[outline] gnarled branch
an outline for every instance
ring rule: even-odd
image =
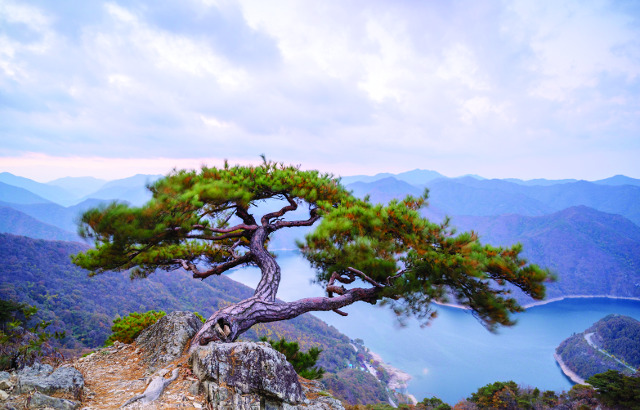
[[[292,221],[278,221],[272,225],[274,231],[280,229],[284,227],[291,227],[310,226],[312,225],[321,218],[317,213],[317,208],[310,209],[310,218],[306,220]]]
[[[253,254],[250,252],[245,253],[245,254],[235,258],[227,262],[217,265],[210,269],[204,272],[200,271],[197,267],[193,262],[181,259],[174,260],[176,263],[180,263],[184,269],[193,273],[193,278],[198,278],[203,279],[210,276],[215,275],[219,275],[227,270],[245,263],[251,262],[253,259]]]
[[[361,271],[352,267],[347,267],[348,270],[353,273],[359,276],[365,281],[371,284],[377,288],[384,288],[385,286],[375,281]]]
[[[193,225],[192,228],[204,231],[208,231],[216,233],[229,233],[240,230],[251,231],[257,229],[257,225],[248,225],[243,223],[229,228],[214,228],[199,224]]]
[[[235,209],[236,207],[236,212],[235,210],[236,215],[242,219],[245,224],[250,225],[257,225],[257,223],[254,217],[248,211],[248,207],[244,207],[239,204],[236,204]]]
[[[262,226],[266,227],[269,223],[270,219],[279,217],[283,216],[287,212],[296,210],[298,206],[296,202],[286,194],[282,194],[289,203],[289,205],[285,206],[278,211],[269,213],[264,215],[261,219]]]

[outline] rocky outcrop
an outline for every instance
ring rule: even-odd
[[[0,372],[0,398],[3,408],[10,409],[21,409],[25,408],[42,409],[52,409],[69,410],[81,408],[81,399],[83,395],[84,379],[81,373],[75,368],[68,365],[61,366],[54,370],[52,366],[48,364],[35,363],[16,371],[8,372]]]
[[[202,326],[202,322],[191,312],[175,311],[161,318],[153,325],[144,330],[136,339],[136,343],[142,354],[144,361],[148,365],[151,372],[155,371],[181,356],[185,348],[188,344],[190,340]]]
[[[34,391],[38,391],[45,394],[64,394],[75,399],[79,399],[81,397],[84,380],[82,374],[74,368],[69,366],[62,366],[54,370],[52,366],[45,364],[36,363],[32,366],[28,366],[17,372],[17,378],[16,393],[20,394]]]
[[[268,343],[238,342],[234,343],[214,343],[196,348],[190,358],[193,374],[199,379],[206,398],[215,409],[236,409],[240,410],[259,409],[314,409],[319,410],[344,409],[336,399],[319,394],[319,390],[313,390],[308,385],[303,388],[295,371],[284,355],[274,350]]]
[[[80,409],[81,403],[77,401],[69,400],[61,398],[47,396],[39,392],[35,392],[31,397],[29,401],[29,408],[38,409],[72,410]]]

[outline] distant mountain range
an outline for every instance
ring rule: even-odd
[[[557,281],[547,285],[547,296],[551,298],[569,295],[610,295],[640,298],[640,227],[629,220],[619,215],[605,213],[585,206],[569,208],[549,215],[537,216],[508,215],[496,216],[457,216],[452,218],[452,225],[463,231],[473,230],[479,233],[481,242],[504,246],[519,242],[523,245],[525,257],[532,262],[549,268],[558,275]]]
[[[151,183],[163,176],[161,175],[146,175],[140,174],[130,177],[109,182],[91,177],[70,177],[58,179],[47,183],[41,183],[22,177],[17,176],[4,171],[0,176],[0,201],[24,204],[32,204],[53,202],[63,206],[75,205],[89,199],[116,200],[126,201],[139,206],[151,198],[146,188],[146,184]]]
[[[371,182],[354,182],[346,186],[357,196],[362,197],[369,195],[372,202],[386,203],[391,199],[403,197],[407,195],[421,195],[425,187],[429,189],[429,203],[433,212],[450,215],[468,215],[485,216],[511,214],[517,214],[529,216],[538,216],[553,213],[569,207],[584,205],[605,212],[622,215],[640,225],[640,185],[631,185],[604,184],[582,181],[544,185],[525,185],[498,179],[479,179],[472,177],[434,179],[422,185],[413,185],[390,176]]]
[[[525,254],[532,262],[549,267],[559,276],[558,281],[548,286],[549,297],[582,294],[599,294],[640,297],[640,180],[620,175],[594,182],[570,180],[544,180],[487,179],[476,176],[448,178],[435,171],[415,170],[399,174],[380,173],[374,176],[353,176],[340,179],[358,197],[369,197],[372,202],[384,203],[410,195],[419,196],[429,188],[429,206],[423,212],[430,220],[441,221],[447,215],[451,217],[453,226],[461,230],[475,230],[483,242],[505,246],[520,242],[524,245]],[[135,205],[143,204],[150,196],[144,185],[158,179],[160,175],[140,175],[109,182],[88,178],[66,178],[43,184],[3,172],[0,176],[0,231],[42,239],[76,240],[77,219],[84,210],[115,200],[127,201]],[[270,243],[271,249],[295,249],[295,240],[302,240],[310,228],[279,231]],[[278,204],[260,204],[262,208],[279,208]],[[68,192],[68,197],[59,200],[63,192]],[[62,204],[81,200],[70,206]]]

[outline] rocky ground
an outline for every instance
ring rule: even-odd
[[[101,409],[189,409],[252,410],[263,407],[293,410],[345,410],[340,402],[321,390],[317,383],[300,378],[283,354],[277,352],[267,343],[254,343],[246,342],[211,344],[197,348],[190,357],[187,353],[190,339],[202,324],[191,312],[172,312],[142,332],[131,345],[117,342],[111,347],[99,349],[88,356],[53,365],[37,363],[12,373],[0,372],[0,408],[7,409]]]
[[[130,345],[118,343],[110,348],[100,349],[85,357],[68,361],[61,365],[72,367],[80,371],[84,379],[84,386],[76,406],[71,407],[57,406],[49,408],[74,408],[86,410],[111,409],[118,409],[130,399],[143,393],[151,376],[135,343]],[[194,377],[188,364],[187,355],[185,354],[167,365],[164,369],[179,369],[178,378],[169,385],[158,399],[150,403],[142,404],[135,402],[123,407],[127,409],[210,409],[202,393],[198,392],[198,379]],[[33,399],[35,392],[17,393],[17,375],[13,374],[4,385],[0,381],[0,389],[8,394],[4,399],[0,398],[0,408],[18,410],[36,408],[48,408],[39,402],[35,403]],[[306,397],[312,401],[320,396],[316,383],[303,379],[299,379],[305,387]],[[67,394],[56,393],[50,395],[57,398],[67,398],[72,403],[74,398]],[[161,374],[163,369],[154,374]]]
[[[150,379],[154,374],[149,373],[135,344],[130,345],[118,343],[110,348],[103,348],[85,357],[70,361],[65,364],[79,370],[84,378],[84,387],[79,398],[80,405],[76,408],[89,410],[98,409],[118,409],[130,399],[144,392]],[[164,369],[179,369],[178,378],[167,386],[163,394],[154,402],[146,404],[132,403],[125,408],[129,409],[199,409],[206,408],[204,396],[196,391],[198,382],[192,374],[187,362],[186,354],[167,365]],[[17,394],[17,375],[12,376],[11,385],[8,389],[8,397],[0,405],[4,409],[18,409],[37,408],[42,406],[32,403],[33,392]],[[58,393],[51,396],[66,397],[72,401],[73,397]]]
[[[204,397],[198,393],[198,381],[191,373],[186,354],[173,361],[162,370],[153,374],[149,374],[136,345],[118,344],[112,348],[102,349],[86,357],[79,359],[72,364],[83,374],[85,381],[85,390],[82,404],[84,409],[111,409],[118,408],[135,396],[143,393],[146,388],[151,376],[169,372],[175,368],[179,369],[178,378],[167,386],[163,394],[154,402],[147,404],[132,403],[125,408],[134,409],[138,408],[153,409],[200,409],[205,407]]]

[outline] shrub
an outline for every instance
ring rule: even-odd
[[[640,377],[633,377],[627,376],[617,371],[609,370],[607,372],[595,375],[586,380],[596,389],[598,398],[606,405],[616,408],[633,409],[635,410],[640,409]]]
[[[143,330],[157,322],[161,318],[167,314],[163,311],[158,311],[152,310],[145,313],[133,312],[123,317],[118,317],[113,320],[112,333],[106,341],[104,346],[111,346],[116,340],[127,344],[132,343],[135,339]]]
[[[294,369],[300,376],[310,380],[321,379],[324,373],[324,369],[318,367],[314,367],[322,350],[314,347],[305,352],[301,352],[298,342],[288,342],[283,338],[278,341],[271,340],[263,337],[259,340],[267,342],[276,350],[284,354],[289,362],[293,365]]]
[[[49,343],[50,338],[61,339],[65,336],[64,332],[49,333],[45,331],[51,322],[34,320],[38,310],[36,307],[7,300],[0,299],[0,370],[5,370],[24,367],[44,357],[52,357],[59,354]]]

